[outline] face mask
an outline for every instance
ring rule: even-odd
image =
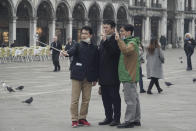
[[[87,39],[81,41],[88,43],[89,44],[91,44],[90,39],[91,38],[87,38]]]

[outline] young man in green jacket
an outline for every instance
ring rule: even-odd
[[[140,104],[138,95],[137,90],[137,83],[139,80],[139,40],[136,38],[132,37],[132,34],[134,30],[134,27],[131,25],[126,25],[122,27],[121,26],[120,32],[121,38],[125,38],[124,39],[120,39],[120,37],[118,33],[116,31],[116,35],[115,38],[118,42],[118,45],[121,51],[118,68],[119,78],[123,85],[124,91],[124,98],[127,105],[125,115],[125,122],[117,126],[119,128],[132,128],[135,126],[141,126],[140,119]]]

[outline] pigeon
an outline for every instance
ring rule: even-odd
[[[179,57],[180,64],[181,63],[183,63],[183,57]]]
[[[195,83],[196,82],[196,78],[193,78],[193,83]]]
[[[142,77],[145,77],[144,73],[143,75],[142,73]]]
[[[24,88],[24,86],[20,86],[14,89],[18,90],[23,90]]]
[[[26,101],[22,101],[22,103],[24,103],[31,104],[33,101],[33,97],[29,97],[31,98],[24,100]]]
[[[165,85],[169,87],[169,86],[173,85],[175,85],[170,82],[165,82]]]
[[[15,92],[12,88],[12,87],[7,86],[7,90],[10,92]]]

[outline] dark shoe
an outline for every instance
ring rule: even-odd
[[[141,92],[139,93],[143,93],[147,92],[143,89],[139,91]]]
[[[113,120],[105,119],[104,121],[97,123],[100,125],[107,125],[111,123],[112,121]]]
[[[117,126],[117,128],[133,128],[134,127],[134,123],[126,122],[123,123]]]
[[[110,124],[110,126],[116,126],[120,124],[120,121],[112,121]]]
[[[158,91],[159,94],[163,91],[160,87],[160,89]]]
[[[151,91],[147,91],[147,95],[148,94],[152,95],[153,93]]]
[[[81,119],[78,121],[79,125],[90,126],[90,123],[85,119]]]
[[[53,72],[57,72],[57,70],[53,70]]]
[[[134,126],[141,126],[141,122],[139,121],[137,122],[133,122]]]

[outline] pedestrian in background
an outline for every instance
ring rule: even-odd
[[[140,65],[139,69],[140,75],[139,79],[140,93],[145,93],[146,92],[143,87],[143,79],[142,68],[142,64],[145,62],[144,57],[144,48],[142,44],[139,39],[138,37],[138,39],[140,44],[139,45],[139,59]]]
[[[165,50],[166,45],[167,41],[166,37],[163,35],[160,37],[160,41],[162,49]]]
[[[51,47],[54,47],[49,49],[52,50],[52,59],[54,67],[54,71],[53,69],[54,72],[60,71],[60,67],[59,58],[60,52],[52,48],[55,48],[59,50],[62,50],[62,46],[60,42],[59,43],[58,38],[56,35],[53,39],[55,40],[51,43]]]
[[[184,46],[184,50],[186,54],[187,60],[187,69],[185,70],[189,71],[192,70],[192,66],[191,57],[194,52],[194,48],[196,44],[194,39],[192,37],[190,33],[186,33],[185,35]]]
[[[163,78],[163,69],[162,65],[164,62],[164,56],[159,44],[158,45],[158,40],[156,38],[152,38],[150,41],[150,43],[148,47],[147,48],[146,60],[147,60],[146,68],[147,72],[147,78],[152,80],[150,82],[150,83],[148,87],[147,94],[154,94],[151,91],[152,88],[155,83],[156,86],[159,94],[160,93],[163,91],[160,87],[159,82],[158,80],[162,78]]]

